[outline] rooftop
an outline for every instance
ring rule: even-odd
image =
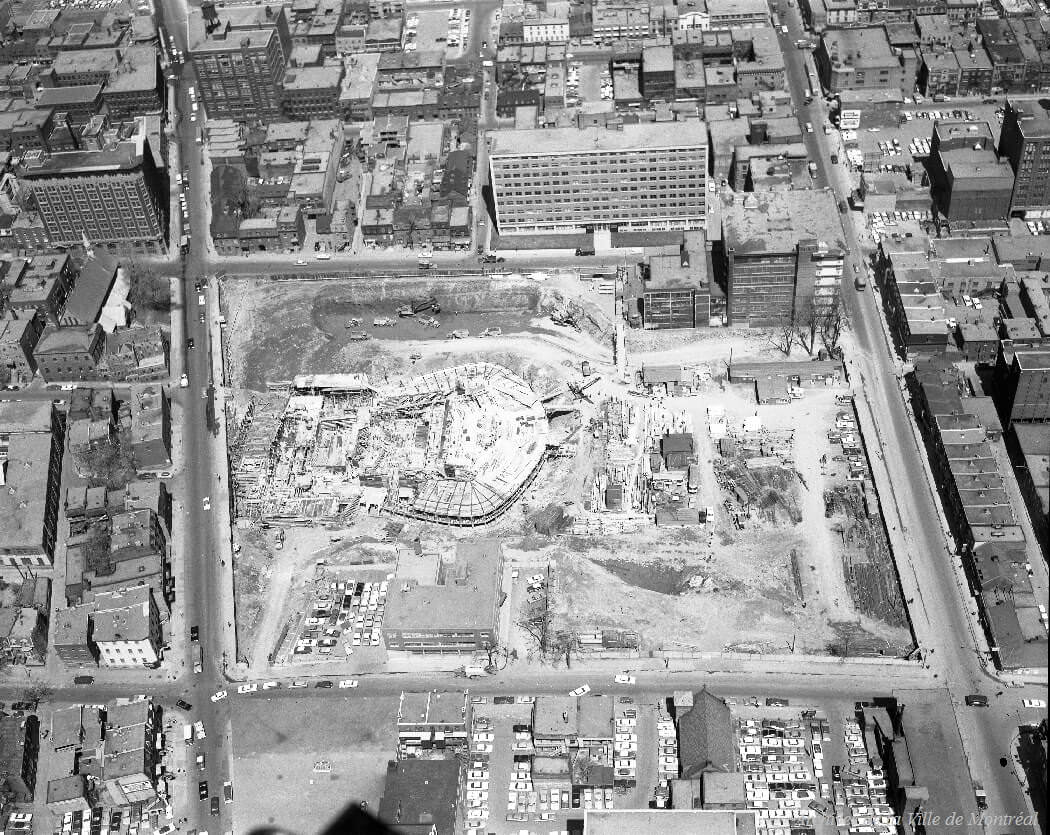
[[[515,156],[524,154],[548,156],[579,153],[661,149],[678,150],[687,147],[707,147],[707,125],[699,120],[669,123],[625,124],[620,131],[595,127],[580,129],[570,127],[520,130],[491,131],[487,134],[490,144],[490,157]]]
[[[6,454],[0,454],[0,514],[0,553],[26,549],[30,553],[43,551],[49,464],[51,456],[51,434],[39,432],[13,432],[6,436]]]
[[[503,557],[499,540],[484,540],[476,543],[463,542],[457,543],[454,564],[445,567],[445,583],[441,585],[423,585],[410,581],[392,583],[383,624],[385,629],[490,629],[494,627],[493,618],[501,587],[500,569]]]
[[[200,14],[189,15],[187,38],[188,48],[190,52],[216,50],[229,51],[241,48],[261,47],[268,43],[274,31],[277,19],[272,6],[251,5],[247,6],[233,6],[217,9],[219,26],[210,34],[206,31],[204,17]]]
[[[137,92],[156,89],[158,84],[158,62],[156,49],[150,45],[130,47],[123,54],[120,63],[110,75],[107,84],[105,93]]]
[[[750,254],[766,252],[793,252],[800,239],[815,239],[829,245],[838,244],[841,236],[834,196],[830,192],[807,190],[788,190],[771,192],[724,195],[722,199],[723,237],[727,251],[731,248],[738,254]]]
[[[377,816],[383,823],[408,827],[425,827],[420,831],[430,831],[427,827],[434,826],[438,835],[454,835],[460,765],[458,759],[407,759],[389,762],[383,792]]]
[[[699,810],[632,809],[628,810],[585,810],[584,815],[584,832],[588,835],[621,835],[628,832],[632,835],[731,835],[754,835],[756,828],[755,812]]]
[[[893,53],[885,29],[881,27],[868,27],[827,30],[823,36],[824,46],[835,67],[851,67],[855,69],[864,69],[898,64],[899,60]]]
[[[29,179],[59,175],[75,176],[99,172],[126,170],[134,168],[141,164],[145,148],[145,137],[140,133],[133,140],[122,142],[113,150],[91,150],[62,152],[41,156],[24,163],[21,175]]]

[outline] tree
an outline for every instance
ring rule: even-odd
[[[130,444],[123,436],[119,435],[115,439],[77,455],[76,467],[79,472],[86,473],[90,487],[103,486],[110,490],[120,489],[136,478],[136,465]]]
[[[150,265],[134,258],[130,258],[121,263],[130,284],[128,300],[135,310],[151,310],[159,312],[169,312],[171,307],[171,294],[168,276],[158,275]]]
[[[790,356],[793,345],[796,339],[794,317],[792,313],[786,313],[781,315],[777,321],[770,330],[768,336],[769,342],[786,356]]]
[[[822,313],[821,309],[817,306],[813,295],[809,295],[800,299],[793,320],[793,332],[795,340],[809,355],[813,354]]]
[[[819,329],[822,345],[832,354],[836,353],[839,338],[846,323],[846,316],[840,295],[836,295],[831,305],[824,309],[819,321]]]

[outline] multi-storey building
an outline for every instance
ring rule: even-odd
[[[151,46],[135,46],[124,51],[118,64],[109,75],[107,84],[103,91],[102,97],[110,117],[116,120],[123,120],[142,115],[160,112],[162,106],[161,87],[161,76],[156,49]]]
[[[702,121],[624,125],[622,130],[595,128],[579,130],[572,128],[500,131],[488,134],[490,172],[499,229],[502,234],[557,233],[580,233],[598,230],[679,230],[703,228],[706,215],[707,130]]]
[[[1050,423],[1050,350],[1016,350],[1009,359],[1001,351],[997,368],[997,391],[1001,413],[1012,422],[1033,423]]]
[[[45,328],[34,351],[34,356],[39,372],[45,381],[75,381],[100,379],[99,363],[105,350],[105,333],[96,323],[89,326],[55,327],[49,326]]]
[[[0,565],[15,567],[52,565],[57,532],[64,439],[64,423],[51,404],[34,405],[29,415],[20,404],[9,403],[0,408],[0,466],[5,474],[4,485],[0,493]]]
[[[6,375],[0,371],[0,378],[6,377],[12,382],[26,384],[32,380],[37,368],[33,353],[44,326],[43,317],[33,314],[13,319],[9,313],[0,319],[0,368],[6,369]]]
[[[160,662],[162,638],[158,607],[148,586],[134,586],[124,591],[102,592],[95,595],[92,619],[93,628],[91,638],[97,647],[100,667],[154,667]]]
[[[569,41],[569,23],[568,19],[548,17],[541,17],[523,21],[523,42],[528,43],[563,43]]]
[[[728,291],[728,324],[758,327],[783,324],[812,304],[815,315],[832,307],[837,296],[842,267],[842,252],[838,243],[841,235],[835,231],[836,208],[833,197],[826,192],[804,191],[773,192],[749,194],[724,201],[722,209],[723,238]]]
[[[905,74],[901,59],[890,45],[884,26],[850,29],[830,30],[825,33],[814,55],[823,86],[831,92],[836,93],[846,90],[868,89],[901,90],[905,82]]]
[[[340,100],[342,85],[343,67],[341,63],[332,63],[324,66],[289,68],[284,75],[281,102],[282,110],[288,118],[296,121],[339,118],[342,114]]]
[[[987,124],[964,121],[935,123],[932,134],[931,150],[927,166],[932,184],[931,193],[940,213],[954,221],[967,221],[978,222],[1002,219],[1008,215],[1014,178],[1009,165],[995,154],[993,147],[993,135]]]
[[[24,156],[21,176],[34,195],[42,218],[52,243],[59,246],[82,245],[86,237],[91,244],[105,247],[111,250],[158,254],[166,251],[166,218],[167,192],[145,136],[140,132],[130,140],[118,144],[115,148],[47,154],[34,150]]]
[[[246,6],[225,8],[219,13],[210,1],[201,5],[201,13],[190,16],[189,52],[194,62],[201,102],[207,114],[249,123],[281,119],[281,83],[292,45],[285,8],[270,6]]]
[[[1000,138],[999,153],[1008,160],[1015,176],[1010,206],[1011,213],[1041,216],[1050,210],[1050,111],[1037,100],[1007,101]]]

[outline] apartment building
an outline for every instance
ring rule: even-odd
[[[63,152],[49,155],[40,151],[31,151],[24,156],[20,176],[36,198],[40,214],[52,243],[59,246],[83,245],[85,238],[92,244],[115,251],[162,255],[166,250],[167,190],[144,134],[140,132],[131,139],[103,149]]]
[[[584,233],[600,230],[682,230],[703,228],[706,216],[707,132],[704,122],[693,121],[655,124],[627,124],[620,129],[588,128],[525,129],[488,133],[490,176],[496,206],[497,224],[501,234]]]
[[[0,371],[0,379],[7,379],[16,384],[25,384],[32,380],[36,372],[37,367],[33,352],[44,326],[43,318],[34,314],[15,318],[8,312],[0,321],[0,368],[6,369],[6,374]]]
[[[1010,100],[1006,104],[1000,139],[999,154],[1007,159],[1015,175],[1010,206],[1011,213],[1043,217],[1050,211],[1050,111],[1042,105],[1042,101],[1028,100],[1021,102]]]
[[[197,75],[200,100],[207,114],[249,123],[281,119],[281,83],[292,47],[291,37],[285,8],[278,6],[237,6],[217,10],[213,2],[203,2],[199,14],[190,15],[189,51]]]

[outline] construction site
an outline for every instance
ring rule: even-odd
[[[841,361],[786,361],[760,332],[696,331],[654,345],[615,350],[611,320],[601,318],[610,298],[586,282],[557,277],[546,285],[424,286],[398,290],[380,286],[266,285],[230,306],[231,364],[230,439],[238,525],[234,540],[251,558],[252,581],[238,588],[238,609],[259,624],[254,663],[276,650],[294,660],[382,664],[385,651],[363,635],[352,661],[339,652],[294,653],[311,589],[289,592],[296,578],[324,568],[334,582],[363,582],[362,565],[380,570],[367,549],[414,542],[438,526],[450,538],[498,537],[507,559],[508,622],[500,643],[521,658],[534,657],[535,641],[521,623],[540,614],[553,630],[574,636],[579,652],[788,652],[904,655],[914,646]],[[451,316],[471,334],[453,339],[415,320]],[[629,646],[604,646],[603,637],[627,626],[635,634]],[[348,342],[349,317],[362,318],[368,341]],[[366,316],[381,313],[398,324],[369,327]]]
[[[547,453],[549,430],[545,408],[526,382],[503,367],[489,363],[470,363],[374,386],[361,374],[295,376],[286,395],[275,403],[277,415],[248,411],[231,448],[237,516],[271,522],[294,523],[324,522],[348,527],[360,509],[454,526],[472,527],[493,522],[513,503],[536,475]]]

